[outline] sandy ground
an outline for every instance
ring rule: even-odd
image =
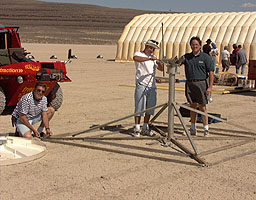
[[[164,147],[155,140],[151,140],[144,136],[141,140],[135,140],[128,134],[132,129],[134,119],[130,118],[116,123],[124,126],[123,131],[119,132],[98,130],[94,132],[81,135],[78,137],[123,138],[123,140],[102,140],[68,141],[63,144],[52,142],[44,142],[47,147],[47,154],[43,157],[32,162],[8,166],[2,166],[0,172],[0,200],[38,199],[42,200],[51,199],[55,200],[82,199],[162,199],[256,199],[256,190],[255,153],[215,165],[201,168],[195,160],[189,158],[183,153],[176,150],[178,148]],[[133,97],[134,87],[121,87],[120,84],[134,84],[135,67],[133,63],[116,63],[112,61],[115,57],[116,46],[51,45],[24,44],[25,48],[31,52],[39,61],[50,61],[49,57],[54,54],[61,60],[66,60],[67,50],[71,47],[78,59],[67,65],[68,74],[73,82],[61,84],[64,95],[63,105],[55,115],[50,126],[56,135],[86,130],[92,125],[105,123],[133,113]],[[256,91],[244,93],[220,95],[214,93],[213,102],[208,107],[209,112],[218,113],[231,123],[245,127],[247,127],[243,130],[226,123],[216,123],[211,125],[211,137],[216,139],[202,140],[202,131],[194,139],[200,153],[222,146],[240,142],[243,135],[236,131],[248,131],[248,129],[256,129],[256,117],[255,113],[256,101]],[[226,158],[255,150],[256,146],[254,139],[252,142],[238,147],[208,155],[203,157],[208,163],[214,163]],[[13,133],[10,121],[10,115],[2,115],[0,119],[0,134]],[[158,105],[167,102],[168,94],[167,90],[158,90]],[[176,102],[185,103],[184,92],[176,92]],[[167,122],[167,111],[159,117],[158,121]],[[187,140],[178,140],[190,149],[191,147]],[[184,76],[182,68],[177,76],[183,80]],[[175,129],[179,128],[179,120],[175,119]],[[95,59],[98,54],[103,55],[104,59]],[[178,83],[177,87],[184,87],[183,83]],[[218,138],[229,137],[229,140],[219,139]],[[185,117],[185,121],[189,126],[189,121]],[[182,138],[178,133],[174,136]]]

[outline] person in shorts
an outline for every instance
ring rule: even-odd
[[[184,61],[186,81],[185,88],[185,93],[187,100],[189,103],[191,108],[196,109],[198,105],[200,111],[207,113],[206,104],[208,103],[207,96],[211,94],[214,78],[214,68],[213,63],[209,55],[201,51],[201,47],[202,43],[199,37],[192,37],[190,40],[190,44],[192,52],[184,55]],[[197,113],[192,111],[190,113],[191,121],[190,135],[196,135],[196,127]],[[204,136],[207,136],[209,133],[208,120],[208,116],[202,115],[202,119],[204,128]]]
[[[52,118],[54,114],[55,110],[53,107],[47,107],[47,98],[43,95],[46,91],[46,85],[45,83],[37,82],[34,87],[34,91],[26,94],[21,98],[17,105],[12,114],[12,119],[13,125],[17,126],[16,127],[16,131],[20,134],[19,135],[26,138],[33,138],[32,134],[36,137],[40,137],[40,134],[44,132],[42,132],[44,127],[45,127],[46,133],[49,137],[53,134],[49,126],[49,122]],[[37,123],[41,122],[40,126],[36,129],[32,126]]]
[[[154,54],[155,49],[159,49],[157,41],[153,40],[148,40],[145,44],[144,50],[140,52],[135,52],[133,59],[135,61],[136,71],[136,85],[134,97],[135,99],[135,113],[140,112],[146,109],[154,107],[156,104],[157,99],[156,86],[155,77],[156,69],[163,71],[163,63],[158,60]],[[151,115],[154,115],[155,110],[150,110],[145,113],[139,114],[135,116],[135,126],[133,136],[139,138],[140,134],[152,136],[153,135],[149,128],[148,123]],[[141,132],[140,128],[140,124],[141,116],[144,116],[144,123]]]

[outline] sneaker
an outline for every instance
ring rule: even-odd
[[[152,137],[156,135],[149,129],[142,129],[141,135],[142,134],[143,135]]]
[[[204,130],[204,136],[208,136],[209,134],[209,130]]]
[[[140,131],[136,130],[134,130],[134,132],[132,134],[133,137],[140,137]]]
[[[190,131],[190,135],[196,136],[197,132],[196,129],[194,129],[190,128],[189,133]]]
[[[47,138],[48,136],[46,133],[42,132],[40,134],[40,138]]]

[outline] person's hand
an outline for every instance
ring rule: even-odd
[[[149,59],[153,61],[156,60],[158,59],[154,56],[153,56]]]
[[[157,60],[156,63],[158,64],[162,64],[164,63],[160,60]]]
[[[40,134],[37,130],[33,130],[35,138],[36,137],[40,137]]]
[[[50,129],[46,129],[46,133],[48,136],[52,136],[53,134],[53,133]]]
[[[209,96],[207,95],[211,95],[212,89],[213,88],[208,88],[206,91],[206,95]]]
[[[155,79],[156,83],[161,83],[161,79],[157,78]]]

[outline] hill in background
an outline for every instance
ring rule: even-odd
[[[20,27],[19,31],[21,36],[21,42],[32,43],[52,43],[75,44],[115,44],[119,38],[125,26],[134,16],[147,13],[159,13],[159,12],[139,10],[127,9],[111,8],[93,5],[64,3],[57,3],[29,0],[1,0],[0,15],[0,24],[4,26],[18,26]]]

